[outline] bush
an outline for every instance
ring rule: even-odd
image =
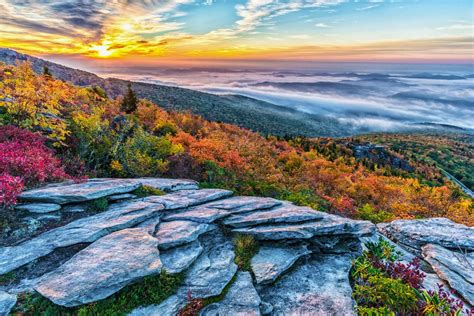
[[[252,258],[258,251],[259,246],[253,236],[249,235],[245,235],[237,234],[233,240],[234,244],[235,258],[235,262],[241,270],[250,271],[251,269],[251,265],[250,263]]]
[[[88,202],[87,206],[87,210],[91,212],[98,213],[105,211],[107,209],[109,202],[108,204],[108,200],[106,197],[102,197]]]
[[[360,219],[367,220],[377,224],[378,223],[385,222],[390,220],[393,219],[393,214],[383,211],[375,211],[374,207],[373,206],[369,204],[365,204],[363,207],[359,208],[357,214]]]
[[[22,181],[20,177],[14,177],[10,175],[6,174],[2,174],[0,177],[0,208],[6,209],[16,204],[18,195],[22,192],[24,186]]]
[[[136,195],[136,196],[141,198],[154,195],[163,195],[166,193],[161,190],[153,187],[151,186],[143,185],[141,186],[132,192],[132,194]]]

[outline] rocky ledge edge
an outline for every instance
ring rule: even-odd
[[[195,181],[180,179],[144,178],[140,179],[92,179],[83,183],[61,183],[25,192],[19,197],[23,200],[22,208],[33,213],[64,212],[72,205],[76,206],[97,199],[107,197],[111,203],[105,211],[77,219],[62,226],[51,229],[20,243],[0,248],[0,275],[15,273],[19,278],[14,282],[0,287],[0,315],[7,315],[15,304],[17,294],[35,291],[58,305],[72,307],[97,301],[108,297],[128,285],[165,270],[170,273],[184,273],[184,279],[177,292],[159,305],[143,306],[132,311],[130,315],[176,315],[187,303],[189,294],[197,298],[207,298],[219,295],[227,288],[221,301],[208,305],[201,311],[201,315],[337,314],[350,315],[355,312],[349,277],[352,260],[362,252],[365,243],[383,238],[394,244],[405,260],[409,261],[416,256],[423,260],[422,268],[428,276],[423,287],[433,290],[438,282],[454,289],[468,307],[474,305],[474,229],[443,218],[412,220],[401,220],[375,225],[367,221],[352,220],[274,199],[248,196],[234,196],[231,191],[216,189],[199,189]],[[235,256],[232,238],[234,234],[252,235],[261,244],[258,253],[251,259],[251,272],[239,271],[234,261]],[[144,184],[162,190],[168,194],[138,198],[130,193]]]

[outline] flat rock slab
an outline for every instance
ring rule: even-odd
[[[52,252],[57,248],[64,247],[80,243],[90,243],[112,232],[134,226],[150,218],[155,214],[164,209],[163,205],[143,202],[131,201],[127,201],[112,205],[107,211],[91,216],[82,218],[72,222],[62,227],[56,228],[46,232],[17,246],[0,248],[0,274],[4,274],[32,261],[39,258],[47,255]]]
[[[253,285],[252,278],[249,272],[239,272],[234,282],[225,296],[222,301],[209,305],[201,311],[200,315],[205,316],[234,315],[242,315],[255,316],[260,315],[260,305],[261,301],[259,296]]]
[[[273,315],[354,315],[354,305],[352,299],[352,290],[349,281],[349,273],[352,263],[352,258],[348,255],[322,255],[317,258],[313,258],[304,264],[300,265],[290,272],[286,274],[276,283],[264,286],[259,286],[257,289],[262,300],[273,305]]]
[[[70,307],[97,301],[106,298],[132,282],[149,275],[158,274],[161,270],[162,265],[157,247],[159,242],[153,237],[139,228],[122,230],[111,234],[98,240],[74,256],[64,264],[54,271],[44,276],[39,283],[35,286],[35,290],[58,305]]]
[[[284,202],[270,198],[266,198],[249,196],[236,196],[223,200],[217,201],[203,205],[210,208],[215,208],[225,210],[231,213],[237,213],[253,211],[258,210],[268,209],[280,205]]]
[[[50,203],[63,204],[78,202],[83,202],[92,200],[111,195],[126,193],[130,192],[136,189],[141,185],[138,181],[130,179],[94,179],[81,183],[77,183],[53,186],[49,186],[42,188],[26,191],[20,194],[20,200],[29,201],[38,201]]]
[[[2,291],[0,291],[0,316],[4,316],[9,315],[10,312],[16,303],[17,299],[15,295],[12,295]]]
[[[279,276],[292,267],[295,262],[301,257],[310,253],[306,246],[296,246],[280,247],[262,246],[257,253],[251,260],[251,267],[255,277],[257,284],[266,284],[274,282]]]
[[[181,210],[167,212],[163,219],[163,220],[167,221],[178,220],[188,220],[201,223],[207,223],[209,224],[221,218],[229,215],[230,213],[224,210],[217,209],[200,206],[196,206],[194,207]]]
[[[200,235],[208,231],[209,227],[209,224],[198,223],[190,221],[173,221],[169,222],[164,222],[160,223],[156,231],[155,236],[158,241],[159,249],[167,249],[195,241]]]
[[[136,195],[128,193],[123,193],[125,194],[120,194],[108,196],[108,200],[111,201],[116,201],[129,199],[133,199],[137,197]]]
[[[343,236],[358,237],[366,235],[372,235],[375,231],[375,225],[368,221],[352,220],[329,214],[325,214],[322,220],[297,224],[284,224],[262,225],[254,227],[238,228],[231,230],[235,233],[247,234],[252,235],[259,240],[272,240],[295,239],[307,239],[319,236]]]
[[[61,205],[53,203],[29,203],[27,204],[21,204],[16,206],[15,209],[18,210],[27,211],[31,213],[37,213],[41,214],[59,211],[61,209]]]
[[[151,305],[137,308],[127,315],[130,316],[173,316],[178,315],[179,311],[185,306],[187,302],[185,298],[177,295],[172,295],[164,301],[158,305]]]
[[[461,249],[470,251],[474,251],[474,228],[452,222],[451,220],[444,218],[430,218],[432,219],[412,220],[396,220],[392,222],[377,225],[379,231],[394,241],[407,247],[415,250],[421,252],[421,247],[427,244],[437,244],[449,249],[457,251]]]
[[[463,253],[451,251],[438,245],[429,244],[422,247],[422,253],[424,260],[430,263],[433,269],[440,278],[445,281],[461,296],[472,305],[474,306],[474,253]]]
[[[186,190],[178,191],[174,193],[166,195],[158,196],[151,196],[141,199],[146,202],[163,204],[167,210],[171,210],[180,208],[184,208],[208,202],[227,197],[233,194],[232,191],[219,189],[204,189],[200,190]]]
[[[326,215],[324,213],[316,211],[308,207],[302,207],[296,206],[290,203],[283,203],[285,204],[269,210],[258,210],[250,213],[238,214],[232,215],[224,221],[225,224],[234,227],[242,227],[253,226],[262,224],[285,223],[295,223],[321,219]]]
[[[180,273],[189,267],[199,256],[202,252],[203,248],[198,240],[193,242],[185,245],[170,249],[161,251],[160,253],[160,257],[163,265],[163,269],[172,274]]]
[[[99,178],[95,178],[82,183],[61,183],[53,185],[49,185],[42,188],[26,191],[19,195],[20,200],[64,204],[79,202],[83,202],[113,195],[128,193],[136,189],[142,185],[147,185],[165,191],[172,191],[184,189],[197,189],[197,182],[190,180],[175,179],[153,178],[121,179]]]

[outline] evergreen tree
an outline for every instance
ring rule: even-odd
[[[126,95],[125,95],[121,105],[121,111],[126,112],[124,113],[130,114],[136,111],[137,107],[138,99],[134,91],[132,90],[131,83],[128,84],[128,89]]]
[[[49,68],[48,66],[44,66],[43,69],[43,75],[48,77],[52,77],[52,75],[50,71],[49,72]]]

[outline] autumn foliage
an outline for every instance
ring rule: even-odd
[[[44,76],[36,75],[25,64],[15,67],[0,66],[0,100],[8,98],[10,102],[0,101],[0,122],[32,131],[38,131],[47,137],[59,157],[71,156],[78,157],[90,175],[127,177],[142,176],[162,176],[191,178],[200,181],[202,185],[232,189],[238,194],[269,196],[289,200],[326,211],[377,222],[401,218],[413,218],[443,216],[474,226],[473,202],[448,181],[434,185],[416,176],[400,175],[384,166],[368,166],[352,157],[349,149],[336,150],[331,147],[308,146],[308,142],[297,138],[285,140],[252,132],[233,125],[207,121],[190,113],[167,112],[147,100],[138,100],[136,112],[129,114],[121,112],[122,99],[110,100],[93,89],[79,88]],[[43,91],[37,95],[31,91]],[[53,152],[42,147],[48,154]],[[416,166],[423,167],[421,162]]]

